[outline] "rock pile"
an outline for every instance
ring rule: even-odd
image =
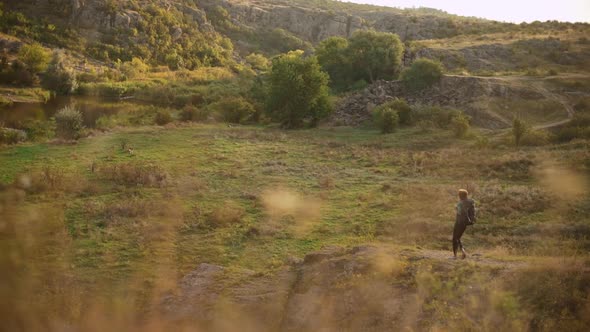
[[[377,106],[395,98],[405,99],[411,105],[451,107],[462,110],[472,117],[473,124],[488,128],[502,128],[508,126],[505,122],[486,112],[477,102],[488,97],[538,99],[544,98],[542,94],[529,87],[508,82],[500,78],[488,78],[464,76],[444,76],[439,83],[427,89],[419,91],[413,91],[406,89],[401,81],[377,81],[361,92],[353,93],[343,98],[338,104],[330,122],[336,125],[356,126],[370,119],[372,109]]]

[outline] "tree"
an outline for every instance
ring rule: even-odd
[[[54,91],[59,94],[69,94],[75,91],[78,87],[78,82],[74,70],[67,66],[65,57],[63,51],[57,50],[54,53],[51,61],[48,66],[46,73],[43,79],[43,85],[48,89]]]
[[[50,55],[41,45],[34,43],[36,44],[23,45],[19,51],[18,55],[18,59],[26,65],[27,69],[30,73],[35,74],[42,72],[46,70],[50,59]]]
[[[406,87],[412,90],[421,90],[427,88],[440,81],[443,75],[443,70],[442,65],[438,62],[427,59],[418,59],[412,63],[411,67],[405,70],[402,74],[402,81]]]
[[[362,79],[372,82],[379,79],[392,79],[396,77],[398,73],[398,68],[401,63],[404,47],[397,34],[372,31],[358,31],[353,34],[349,41],[348,52],[348,56],[353,68],[353,72],[358,73],[354,80]]]
[[[321,70],[316,57],[303,58],[303,51],[293,51],[274,58],[268,80],[268,94],[266,103],[267,111],[272,119],[279,121],[286,128],[295,128],[303,126],[306,121],[311,125],[315,125],[331,111],[328,92],[329,76]]]
[[[523,136],[525,135],[528,130],[528,125],[524,121],[517,117],[516,116],[513,120],[512,131],[516,146],[520,146],[521,141]]]
[[[345,38],[339,37],[331,37],[320,42],[316,49],[315,53],[322,68],[324,70],[329,74],[332,83],[336,90],[343,90],[348,87],[351,79],[350,77],[352,73],[350,60],[347,55],[349,43]]]

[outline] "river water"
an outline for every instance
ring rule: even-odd
[[[107,100],[90,97],[70,96],[60,96],[52,99],[45,103],[15,103],[8,107],[0,107],[0,126],[14,128],[18,128],[24,123],[30,120],[35,120],[46,121],[55,115],[56,112],[67,105],[75,105],[81,112],[83,116],[84,125],[89,128],[93,128],[96,124],[96,120],[102,116],[108,116],[118,113],[123,103],[117,100]]]

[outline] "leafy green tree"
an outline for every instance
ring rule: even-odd
[[[36,44],[23,45],[19,51],[18,55],[18,59],[23,62],[26,66],[27,70],[33,74],[37,74],[46,70],[50,59],[50,55],[41,45],[34,43]]]
[[[69,94],[74,92],[78,87],[78,81],[75,73],[73,69],[67,66],[66,60],[63,51],[54,51],[51,62],[49,64],[43,79],[43,83],[44,87],[59,94]]]
[[[363,79],[370,82],[380,79],[392,79],[396,77],[398,73],[398,68],[401,63],[404,47],[398,35],[390,33],[371,31],[358,31],[353,34],[349,41],[348,52],[348,57],[352,65],[353,72],[359,75],[355,80]]]
[[[311,125],[315,125],[331,111],[331,106],[329,100],[328,88],[329,76],[321,70],[316,57],[303,57],[303,51],[293,51],[274,58],[268,80],[267,110],[272,119],[280,122],[284,128],[295,128],[302,127],[306,121]]]
[[[315,51],[319,63],[326,72],[330,75],[331,81],[336,90],[344,90],[350,83],[352,71],[351,64],[348,54],[348,49],[349,43],[347,39],[340,37],[331,37],[320,42]]]
[[[427,59],[418,59],[412,63],[411,67],[403,71],[401,79],[406,87],[412,90],[421,90],[427,88],[440,81],[443,75],[443,68],[441,63]]]
[[[523,137],[527,132],[529,128],[529,127],[526,122],[525,122],[521,119],[517,117],[513,118],[512,133],[515,143],[516,146],[520,146],[521,141]]]

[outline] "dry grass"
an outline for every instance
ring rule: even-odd
[[[134,186],[163,187],[168,184],[170,177],[160,166],[156,165],[137,162],[126,162],[128,163],[110,164],[98,167],[98,174],[103,178],[123,185]]]
[[[234,202],[230,201],[226,201],[220,206],[209,213],[208,219],[210,226],[215,227],[223,227],[228,226],[233,224],[237,224],[241,222],[245,212],[244,208]]]

